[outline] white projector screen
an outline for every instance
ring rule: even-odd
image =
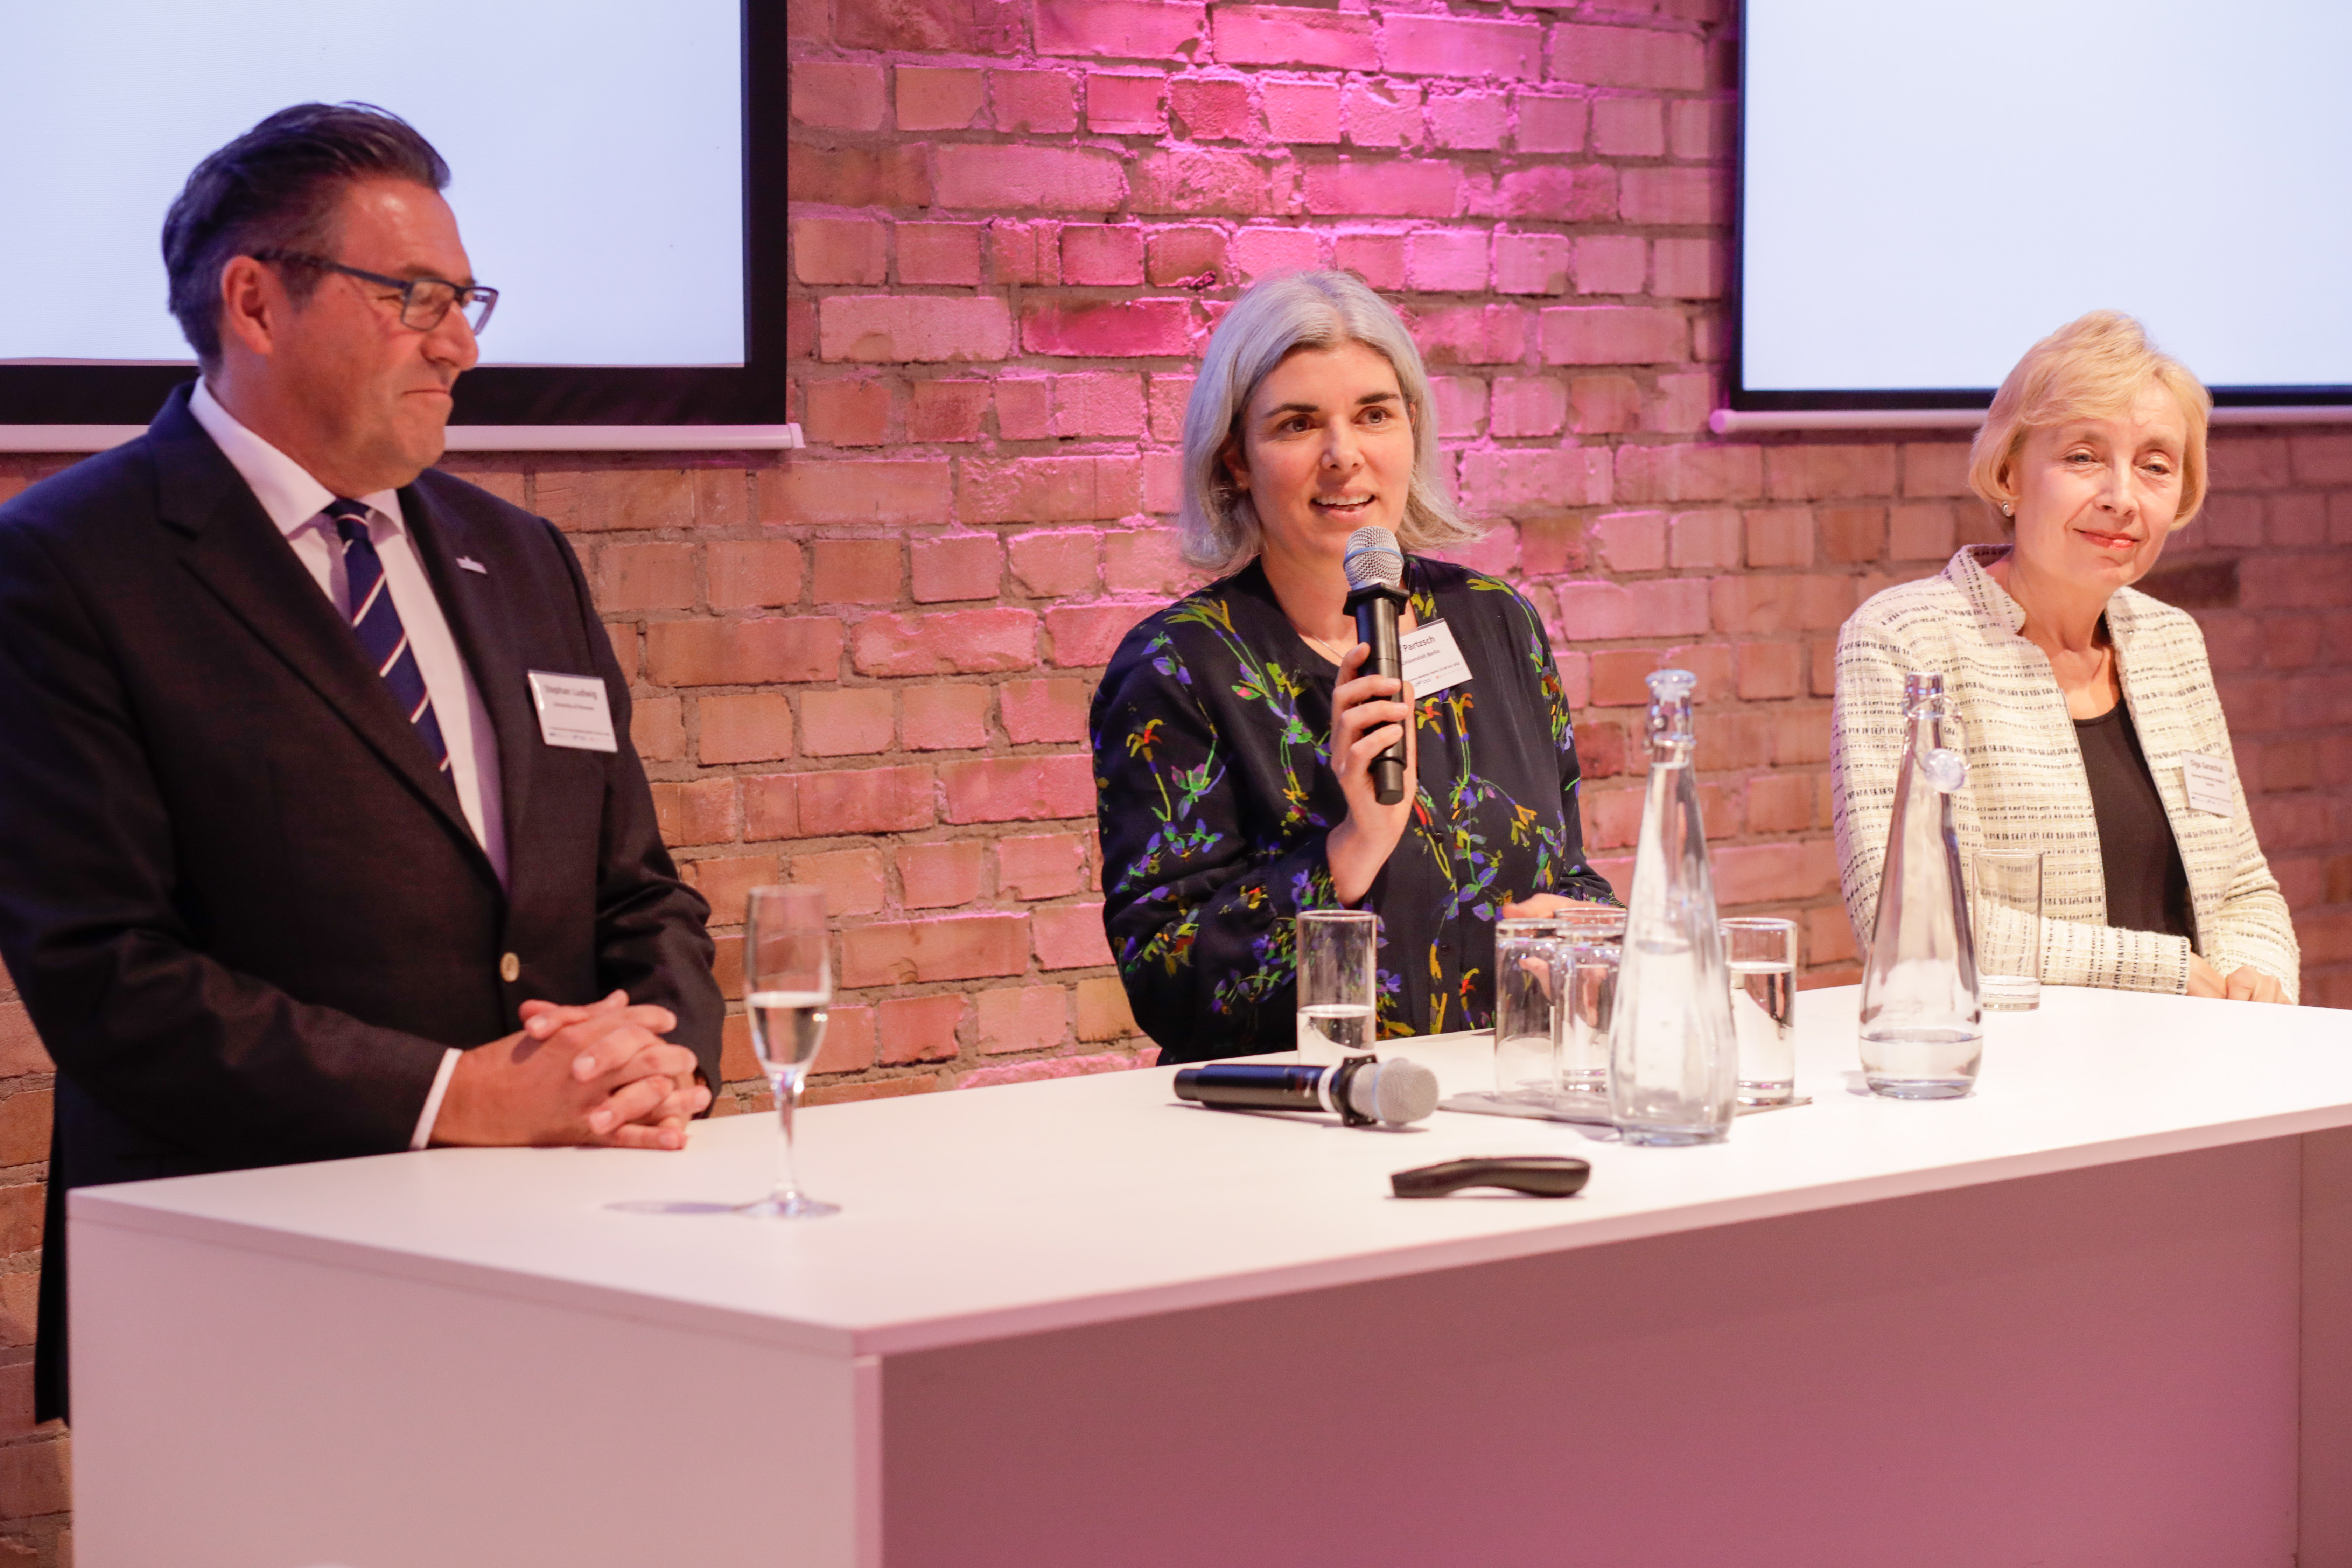
[[[276,110],[304,100],[374,102],[414,122],[452,165],[451,201],[478,280],[502,290],[483,345],[485,365],[732,366],[746,362],[741,0],[418,0],[348,6],[294,0],[88,0],[46,5],[0,3],[0,59],[10,63],[0,101],[0,205],[11,243],[0,247],[0,363],[155,363],[194,358],[168,311],[158,240],[164,213],[197,161]]]
[[[1748,0],[1745,14],[1738,391],[1779,406],[1871,406],[1873,393],[1994,388],[2032,342],[2089,309],[2125,310],[2212,387],[2288,394],[2294,402],[2352,386],[2352,4],[2338,0]]]

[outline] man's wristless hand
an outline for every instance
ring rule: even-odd
[[[710,1104],[711,1090],[697,1081],[698,1067],[692,1053],[660,1037],[677,1026],[673,1014],[658,1005],[631,1004],[620,991],[585,1008],[530,1001],[522,1007],[523,1029],[466,1053],[458,1059],[433,1132],[436,1143],[502,1145],[597,1142],[640,1148],[682,1149],[686,1122]]]

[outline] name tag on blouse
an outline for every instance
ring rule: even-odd
[[[2231,815],[2233,808],[2227,767],[2220,758],[2190,752],[2180,757],[2185,795],[2191,809],[2208,814],[2226,816]]]
[[[541,726],[543,742],[550,746],[613,753],[618,750],[606,686],[602,679],[530,669],[527,679]]]
[[[1399,635],[1404,680],[1411,685],[1417,699],[1426,698],[1472,678],[1472,672],[1461,655],[1451,630],[1442,619]]]

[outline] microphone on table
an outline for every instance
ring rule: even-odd
[[[1434,1110],[1440,1094],[1437,1078],[1428,1068],[1402,1058],[1381,1062],[1369,1055],[1352,1057],[1334,1066],[1221,1063],[1181,1068],[1175,1077],[1175,1091],[1179,1098],[1218,1109],[1327,1112],[1339,1114],[1345,1124],[1401,1126],[1427,1118]]]
[[[1349,537],[1343,565],[1350,589],[1345,605],[1355,618],[1359,640],[1369,645],[1371,652],[1360,673],[1402,679],[1403,671],[1399,644],[1398,611],[1407,602],[1402,585],[1404,559],[1395,534],[1381,527],[1363,527]],[[1405,746],[1402,735],[1373,760],[1370,770],[1377,803],[1391,805],[1402,798]]]

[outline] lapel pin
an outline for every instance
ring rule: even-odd
[[[455,563],[462,569],[479,574],[488,575],[487,568],[479,563],[465,555],[457,555]]]

